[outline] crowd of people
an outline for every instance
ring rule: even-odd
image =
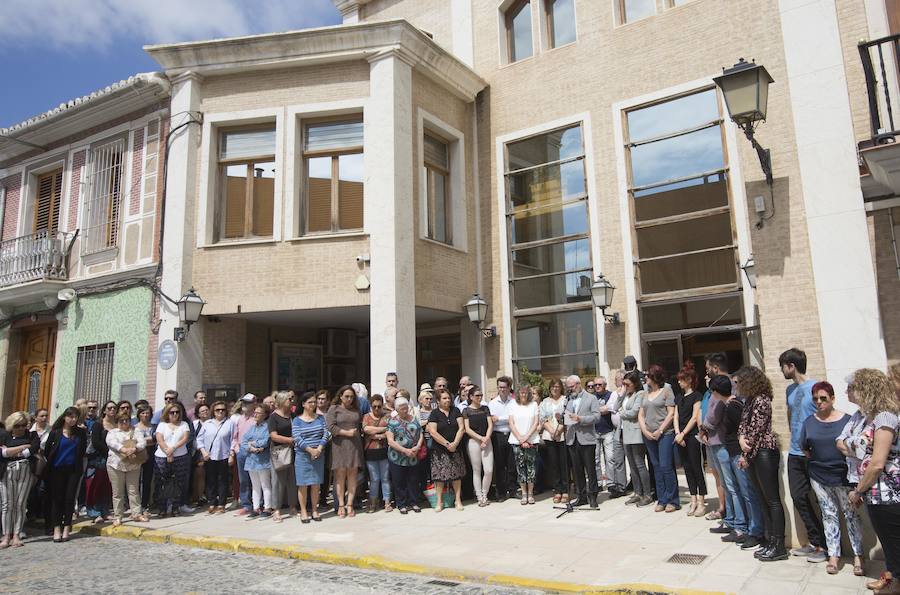
[[[68,542],[73,518],[83,514],[97,523],[147,522],[150,517],[194,513],[199,505],[210,515],[225,514],[230,499],[237,516],[281,522],[295,514],[303,524],[322,521],[321,512],[333,508],[336,518],[354,517],[358,511],[420,513],[426,504],[436,513],[472,501],[480,507],[515,497],[523,507],[536,504],[535,494],[547,490],[554,505],[599,507],[598,493],[667,515],[686,508],[686,515],[718,522],[708,530],[767,563],[801,555],[835,575],[841,560],[841,515],[853,550],[853,573],[865,575],[860,509],[863,503],[884,550],[887,571],[867,586],[878,593],[900,593],[900,364],[888,372],[862,368],[847,378],[847,397],[858,409],[851,415],[837,409],[833,385],[807,378],[805,353],[791,348],[779,356],[780,370],[790,383],[785,394],[790,430],[786,470],[789,495],[809,541],[788,552],[785,545],[785,512],[779,490],[782,446],[772,426],[774,396],[771,381],[761,369],[747,365],[730,374],[725,354],[708,354],[703,377],[689,362],[671,378],[658,364],[639,372],[634,357],[626,357],[610,388],[605,377],[550,379],[546,385],[514,385],[511,377],[499,376],[493,398],[464,376],[454,396],[445,377],[420,386],[415,398],[389,373],[382,393],[372,394],[361,384],[346,385],[334,393],[279,391],[263,398],[247,393],[235,403],[208,402],[204,392],[194,393],[194,408],[188,411],[175,390],[166,391],[164,406],[155,412],[148,403],[77,401],[50,424],[47,411],[12,413],[0,435],[0,548],[21,547],[25,517],[42,518],[54,542]],[[689,500],[681,501],[677,470],[683,469]],[[716,507],[708,509],[708,487],[716,489]]]

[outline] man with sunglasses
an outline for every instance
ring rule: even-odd
[[[178,400],[179,392],[173,389],[170,389],[165,392],[164,397],[164,403],[162,407],[158,407],[151,420],[151,424],[155,426],[159,425],[162,412],[165,406]]]
[[[99,405],[97,401],[93,400],[88,400],[85,405],[86,411],[84,422],[89,434],[92,429],[93,425],[97,420],[99,416]]]

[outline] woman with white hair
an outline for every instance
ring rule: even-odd
[[[371,412],[371,404],[368,399],[369,395],[368,391],[365,385],[362,383],[351,383],[351,387],[356,391],[360,414],[365,415]]]
[[[9,547],[22,547],[24,544],[19,537],[24,524],[28,497],[35,480],[32,468],[34,458],[40,447],[40,439],[35,432],[29,430],[29,418],[25,412],[19,411],[7,417],[5,423],[7,432],[3,433],[0,439],[0,492],[0,511],[2,511],[2,523],[3,535],[0,541],[0,550]]]
[[[390,465],[390,474],[394,482],[396,503],[401,514],[407,514],[410,509],[417,513],[422,511],[416,503],[417,499],[416,480],[417,476],[416,469],[418,462],[418,455],[423,443],[423,437],[422,428],[417,417],[412,415],[408,400],[403,397],[398,397],[394,404],[397,415],[389,419],[386,433],[388,448],[388,458]]]

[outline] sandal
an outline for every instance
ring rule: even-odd
[[[121,526],[122,522],[121,520],[117,519],[115,519],[112,523],[112,527],[115,528]]]
[[[555,494],[553,498],[553,503],[556,504],[560,503],[561,499],[561,495],[559,494]]]
[[[527,498],[528,504],[532,505],[535,504],[535,500],[532,494]]]
[[[863,563],[861,562],[859,563],[854,563],[853,568],[853,574],[856,576],[865,576],[865,572]]]
[[[522,505],[526,505],[528,504],[528,500],[527,496],[522,496],[520,503]]]
[[[355,511],[352,505],[348,505],[347,508],[347,516],[351,518],[355,517]]]
[[[339,506],[337,512],[337,516],[340,518],[345,518],[346,514],[345,507],[341,506]]]
[[[718,510],[714,510],[709,513],[705,516],[705,519],[710,521],[715,520],[720,520],[722,519],[722,515]]]
[[[834,575],[838,573],[838,569],[837,565],[830,562],[826,564],[826,572],[830,575]]]

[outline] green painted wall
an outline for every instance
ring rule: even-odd
[[[57,379],[57,401],[63,408],[76,400],[74,395],[77,353],[79,347],[107,343],[115,343],[111,398],[118,400],[120,382],[139,381],[139,398],[143,398],[146,390],[148,344],[150,331],[149,314],[151,303],[151,291],[144,287],[136,287],[118,292],[80,297],[66,311],[69,323],[61,334],[60,355],[56,370]]]

